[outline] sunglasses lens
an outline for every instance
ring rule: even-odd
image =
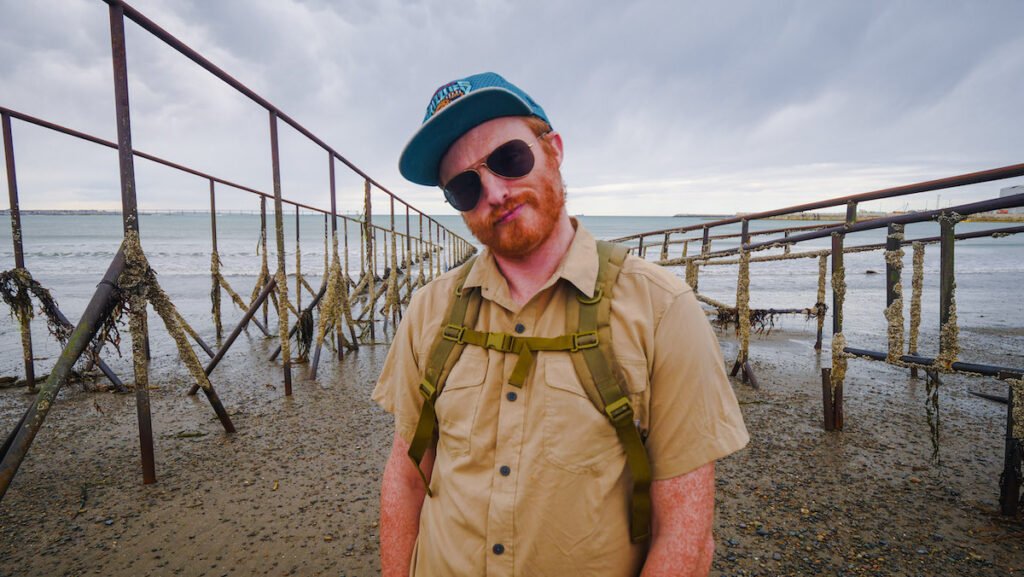
[[[524,177],[532,171],[535,163],[535,158],[528,144],[521,140],[512,140],[498,147],[486,158],[485,163],[489,170],[500,177],[513,179]],[[469,211],[475,208],[480,198],[482,191],[482,184],[479,173],[474,169],[462,172],[451,179],[444,187],[444,193],[447,200],[453,207],[462,212]]]
[[[473,171],[466,171],[455,176],[444,186],[444,194],[449,203],[456,209],[462,212],[471,210],[475,207],[479,200],[481,192],[481,181],[479,175]]]
[[[534,166],[535,159],[529,145],[521,140],[512,140],[496,148],[486,159],[487,167],[497,175],[507,178],[519,178],[525,176],[531,172]]]

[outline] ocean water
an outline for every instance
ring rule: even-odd
[[[956,246],[957,299],[963,346],[962,359],[1017,367],[1024,366],[1024,301],[1019,295],[1024,279],[1024,236],[959,241]],[[121,241],[120,215],[26,215],[22,216],[26,263],[35,278],[52,291],[64,313],[74,322],[78,319]],[[214,341],[210,299],[210,214],[148,214],[140,216],[141,243],[161,283],[185,317],[210,342]],[[885,350],[885,266],[882,252],[846,254],[847,283],[846,332],[850,346]],[[817,258],[752,264],[751,306],[755,308],[803,308],[815,305],[818,274]],[[218,243],[223,273],[238,293],[247,300],[260,269],[261,255],[257,252],[260,230],[258,214],[222,214],[217,217]],[[708,222],[698,217],[616,217],[582,216],[578,218],[597,238],[609,239],[636,233]],[[939,245],[929,245],[926,252],[921,354],[937,351]],[[299,218],[302,271],[313,288],[319,286],[324,266],[324,218],[310,213]],[[735,302],[737,267],[733,265],[702,267],[698,286],[703,294],[724,302]],[[21,375],[20,338],[16,322],[9,314],[0,314],[0,376]],[[60,349],[45,331],[45,323],[38,319],[32,325],[39,375],[49,371]],[[775,328],[797,339],[814,341],[815,323],[798,316],[781,318]],[[359,275],[360,251],[358,224],[348,223],[349,272],[354,279]],[[293,214],[285,219],[286,266],[290,274],[295,269],[296,219]],[[0,233],[0,270],[14,267],[10,228],[5,226]],[[846,246],[883,243],[886,234],[884,229],[848,235]],[[466,239],[473,239],[458,215],[440,215],[435,219]],[[938,226],[933,222],[907,226],[907,239],[938,235]],[[240,319],[242,312],[230,305],[225,294],[223,308],[226,331]],[[906,300],[909,304],[911,249],[905,247],[904,278]],[[960,223],[957,233],[1001,227],[994,223]],[[277,268],[272,214],[268,242],[271,272]],[[829,247],[828,238],[796,245],[794,252]],[[784,221],[751,222],[751,231],[784,227]],[[737,246],[733,241],[713,241],[713,250]],[[650,261],[660,257],[660,245],[647,250]],[[389,228],[390,217],[377,216],[374,223]],[[669,257],[681,256],[682,245],[672,245]],[[151,317],[151,331],[163,333],[158,321]],[[154,348],[171,345],[154,336]],[[739,224],[723,228],[721,232],[739,232]],[[397,218],[396,228],[404,232],[405,218]],[[411,233],[418,234],[418,219],[411,220]],[[292,300],[296,299],[294,278],[289,287]],[[684,276],[683,267],[672,268],[677,275]],[[826,322],[825,335],[830,334],[831,319]],[[832,307],[830,288],[825,301]],[[691,243],[691,255],[700,243]],[[788,222],[795,226],[811,222]],[[303,303],[312,297],[303,293]]]

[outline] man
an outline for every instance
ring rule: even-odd
[[[631,470],[618,430],[588,396],[587,380],[567,350],[535,349],[522,372],[519,354],[490,346],[466,346],[451,369],[441,391],[428,405],[437,415],[424,411],[424,376],[443,328],[448,331],[454,299],[478,291],[479,312],[467,330],[497,336],[504,342],[564,336],[574,297],[587,304],[604,298],[597,286],[601,264],[595,239],[566,212],[562,177],[563,142],[543,111],[527,94],[494,73],[483,73],[449,83],[434,92],[423,124],[404,150],[400,162],[401,174],[415,183],[439,186],[485,249],[472,264],[449,272],[415,293],[393,343],[372,398],[395,416],[396,432],[382,482],[380,541],[383,575],[606,576],[707,575],[713,554],[714,461],[743,447],[748,439],[715,337],[691,290],[673,274],[630,255],[612,285],[610,322],[614,359],[633,411],[628,429],[642,438],[651,470],[649,539],[636,539],[635,508]],[[418,464],[409,456],[421,423],[427,423],[428,446]]]

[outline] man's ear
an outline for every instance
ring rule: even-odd
[[[553,131],[544,136],[550,143],[555,154],[556,166],[560,167],[563,160],[563,145],[561,137],[558,132]]]

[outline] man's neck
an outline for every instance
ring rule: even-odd
[[[518,305],[522,306],[532,298],[555,272],[571,244],[575,234],[575,230],[567,213],[563,211],[561,216],[552,233],[539,247],[527,255],[519,258],[511,258],[494,254],[495,261],[506,280],[512,300]]]

